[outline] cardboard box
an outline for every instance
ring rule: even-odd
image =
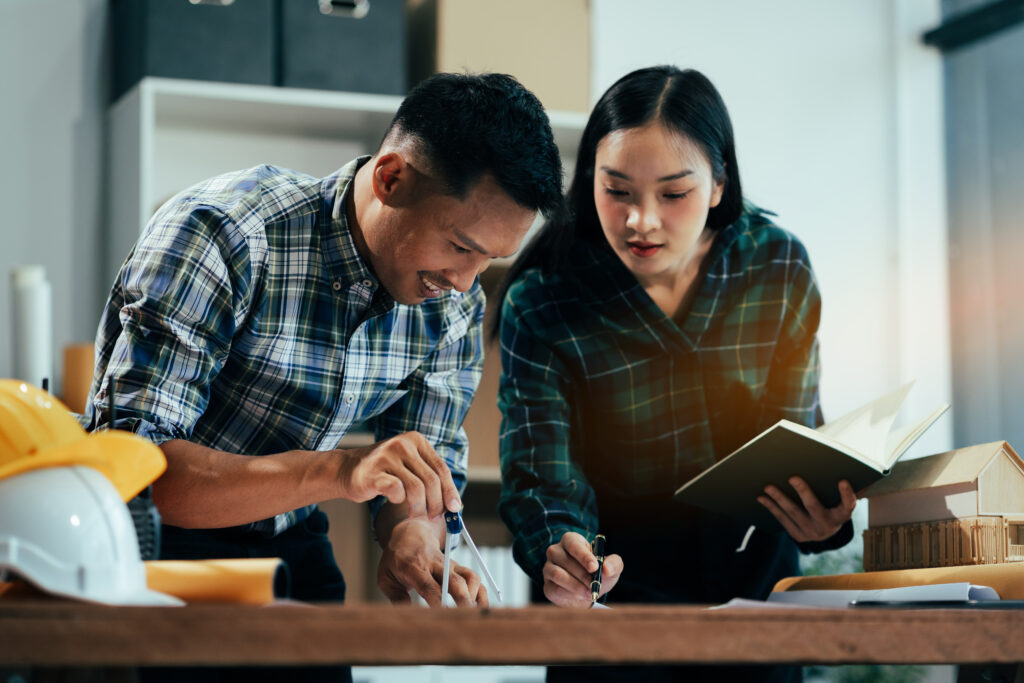
[[[590,109],[590,29],[588,0],[518,0],[512,3],[493,0],[411,0],[409,4],[409,73],[412,85],[433,73],[446,71],[499,72],[511,74],[537,95],[546,109],[586,112]]]

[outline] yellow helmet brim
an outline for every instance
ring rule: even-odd
[[[166,468],[166,460],[161,450],[150,441],[129,432],[114,430],[108,430],[89,434],[80,439],[22,457],[0,466],[0,480],[24,472],[51,467],[82,465],[94,468],[106,476],[113,484],[124,501],[128,501],[159,477]]]

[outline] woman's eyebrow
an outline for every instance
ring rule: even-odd
[[[679,179],[694,173],[691,169],[686,169],[679,172],[658,178],[658,182],[664,182]],[[633,180],[629,175],[606,166],[601,166],[600,170],[609,175],[626,180]]]

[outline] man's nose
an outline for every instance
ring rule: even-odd
[[[457,291],[465,293],[471,288],[479,272],[486,268],[486,265],[481,268],[468,268],[455,271],[450,271],[445,274],[447,278],[453,285]]]

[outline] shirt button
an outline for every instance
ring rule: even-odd
[[[342,288],[342,283],[337,280],[332,283],[332,287],[335,292],[340,291]]]
[[[345,398],[345,402],[348,404],[352,404],[355,400],[355,396],[351,394]]]
[[[374,286],[374,282],[369,279],[365,279],[362,281],[362,285],[368,288],[372,288]]]

